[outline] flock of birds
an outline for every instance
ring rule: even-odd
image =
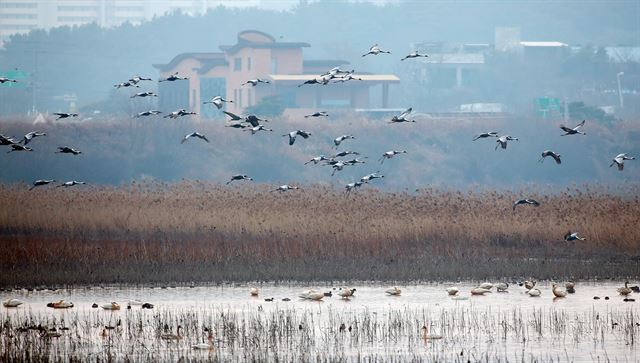
[[[206,105],[211,104],[230,118],[225,126],[249,132],[254,135],[260,132],[273,132],[274,130],[265,126],[268,121],[255,115],[239,115],[223,110],[224,104],[234,102],[218,95],[203,103]],[[366,157],[359,158],[360,152],[347,150],[338,152],[330,156],[320,155],[312,158],[304,164],[325,165],[332,167],[332,176],[349,166],[366,163]],[[355,70],[348,71],[335,67],[320,75],[304,82],[298,86],[317,84],[340,83],[362,79],[354,75]],[[28,133],[20,140],[0,134],[0,145],[5,145],[11,148],[8,152],[34,151],[28,144],[37,137],[47,136],[44,132],[33,131]],[[518,141],[518,138],[507,134],[501,135],[495,131],[479,133],[472,140],[496,138],[495,150],[499,148],[506,150],[509,142]],[[375,179],[384,177],[379,171],[364,176],[358,180],[346,184],[345,189],[348,194]],[[312,137],[312,132],[299,129],[282,134],[287,138],[289,146],[294,146],[299,137],[306,140]],[[153,80],[150,78],[137,75],[127,81],[114,85],[115,89],[126,88],[140,88],[142,82]],[[390,124],[407,123],[415,123],[416,119],[411,119],[412,107],[388,120]],[[582,129],[587,121],[584,120],[572,128],[564,125],[559,126],[565,132],[560,136],[587,135]],[[625,153],[620,153],[612,159],[610,167],[617,166],[618,170],[623,171],[625,162],[636,158]],[[407,150],[390,150],[383,153],[378,161],[382,164],[400,154],[406,154]],[[181,145],[191,139],[199,139],[208,143],[209,139],[202,133],[195,131],[182,136]],[[197,113],[180,108],[163,116],[165,118],[175,119]],[[538,162],[542,162],[550,156],[557,164],[561,164],[561,155],[551,150],[544,150]],[[520,205],[540,206],[539,202],[529,197],[514,202],[513,211]],[[355,135],[345,134],[334,138],[333,143],[337,150],[346,140],[355,139]],[[382,49],[376,43],[362,57],[392,53]],[[55,153],[79,155],[83,152],[68,146],[60,146]],[[242,86],[256,87],[262,84],[269,84],[269,80],[258,78],[245,81]],[[188,80],[188,77],[182,77],[177,72],[157,82],[172,82]],[[245,174],[232,175],[227,184],[239,181],[252,181],[253,178]],[[577,232],[569,230],[564,236],[565,241],[581,241],[586,239],[578,236]],[[159,115],[164,112],[153,109],[138,113],[133,117],[138,118]],[[32,184],[31,189],[56,182],[54,179],[37,179]],[[133,98],[158,97],[156,93],[149,91],[142,91],[129,96]],[[277,187],[272,191],[283,192],[300,189],[299,187],[286,184]],[[416,52],[412,52],[401,59],[401,61],[430,56]],[[81,181],[71,180],[59,184],[60,187],[70,187],[87,183]],[[78,117],[78,113],[66,113],[58,112],[56,120]],[[330,117],[326,111],[318,111],[303,117],[308,118]],[[17,82],[17,80],[0,77],[0,83]]]
[[[344,286],[325,291],[311,289],[300,292],[298,296],[300,300],[321,301],[326,298],[331,298],[334,294],[345,300],[349,300],[355,296],[357,289],[351,287]],[[510,284],[506,282],[493,283],[485,282],[469,290],[470,296],[482,296],[492,292],[494,288],[497,293],[509,293]],[[554,281],[551,286],[551,291],[554,300],[564,298],[576,292],[574,281],[569,281],[564,284],[565,288],[561,289]],[[36,326],[19,328],[25,331],[31,329],[40,331],[40,336],[47,339],[61,337],[62,333],[55,328],[48,329],[40,325]],[[632,302],[636,299],[628,297],[632,292],[640,293],[640,286],[630,286],[627,280],[623,286],[617,288],[616,292],[621,296],[625,302]],[[542,296],[542,291],[536,287],[536,280],[517,282],[520,287],[524,287],[524,293],[531,297],[538,297]],[[214,350],[212,330],[205,327],[204,331],[207,335],[208,342],[203,341],[190,346],[194,349]],[[181,326],[178,326],[175,335],[169,331],[169,327],[165,323],[164,332],[159,337],[166,341],[177,341],[182,339]],[[445,288],[446,293],[454,300],[468,300],[469,296],[462,296],[457,285]],[[71,302],[64,300],[47,303],[47,307],[55,309],[72,309],[75,305]],[[138,306],[142,309],[154,309],[154,304],[133,299],[128,301],[126,305],[127,309],[132,309],[132,306]],[[121,306],[116,301],[100,305],[93,303],[92,308],[101,308],[108,311],[116,311],[121,310]],[[11,298],[2,302],[5,308],[16,308],[26,303],[21,299]],[[421,339],[443,339],[442,335],[429,333],[426,323],[421,329]],[[384,291],[387,296],[401,296],[402,290],[396,286],[392,286]],[[119,328],[122,322],[120,320],[114,325],[103,327],[101,335],[107,337],[108,331]],[[251,297],[258,298],[261,292],[257,287],[251,287],[249,293]],[[348,329],[343,322],[338,329],[342,333]],[[264,302],[273,302],[275,297],[264,298]],[[291,298],[285,297],[281,301],[290,302]],[[599,300],[600,296],[594,296],[593,300]],[[262,311],[263,307],[259,305],[257,310]],[[605,296],[605,300],[609,300],[609,296]],[[349,333],[353,327],[348,327]],[[69,330],[64,327],[60,330]]]

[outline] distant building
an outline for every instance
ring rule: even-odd
[[[0,48],[13,34],[24,34],[34,29],[49,29],[61,26],[72,26],[95,23],[103,27],[111,27],[120,25],[125,22],[137,24],[154,17],[177,11],[191,15],[204,14],[208,10],[219,6],[234,7],[240,7],[257,6],[261,4],[260,0],[0,0]]]
[[[192,110],[206,117],[211,117],[220,114],[214,107],[202,107],[202,102],[219,94],[235,102],[226,105],[226,109],[232,112],[241,112],[244,108],[255,105],[264,97],[277,95],[286,108],[369,108],[369,87],[382,84],[382,108],[388,107],[388,84],[399,83],[399,78],[394,75],[366,74],[356,73],[363,81],[354,80],[339,84],[298,86],[309,80],[334,67],[341,66],[346,70],[348,62],[341,60],[303,60],[303,48],[311,46],[302,42],[278,42],[271,36],[260,31],[248,30],[239,33],[236,45],[219,46],[222,52],[208,53],[185,53],[177,55],[168,64],[154,64],[160,73],[160,77],[164,78],[176,72],[180,75],[188,77],[189,81],[159,82],[159,106],[163,109],[171,109],[184,108]],[[255,87],[242,84],[248,80],[257,78],[268,79],[270,84],[260,84]]]

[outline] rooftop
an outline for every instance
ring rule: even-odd
[[[569,45],[568,44],[556,41],[521,41],[520,44],[525,47],[566,47]]]

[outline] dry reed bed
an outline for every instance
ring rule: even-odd
[[[583,278],[639,276],[640,269],[637,257],[640,250],[640,208],[638,186],[631,185],[613,194],[600,187],[569,188],[551,196],[529,191],[526,195],[542,202],[539,208],[520,206],[514,214],[511,203],[523,193],[487,191],[466,192],[426,189],[410,193],[389,193],[368,189],[349,194],[326,187],[312,186],[284,194],[271,191],[272,186],[247,184],[230,187],[200,182],[184,182],[173,184],[139,183],[118,187],[94,186],[67,188],[42,187],[29,192],[24,185],[0,185],[0,228],[3,250],[0,260],[0,286],[50,284],[175,282],[241,280],[422,280],[519,276]],[[577,230],[588,240],[580,243],[566,243],[561,238],[568,229]]]
[[[603,312],[592,310],[583,314],[559,309],[481,309],[464,305],[450,308],[390,308],[378,314],[365,310],[346,310],[317,307],[298,309],[283,308],[263,311],[252,309],[232,310],[222,307],[187,310],[160,310],[153,312],[134,309],[119,313],[96,311],[67,313],[61,316],[28,312],[0,312],[0,360],[20,362],[33,361],[175,361],[182,358],[191,361],[314,361],[318,362],[375,360],[432,362],[441,361],[503,361],[511,358],[541,362],[584,360],[609,353],[616,360],[624,360],[624,356],[637,354],[637,335],[640,331],[638,310],[626,309]],[[200,352],[191,350],[191,345],[208,340],[205,328],[212,331],[213,351]],[[37,330],[22,330],[39,325],[48,329],[55,328],[63,335],[59,338],[43,338]],[[161,334],[175,330],[179,324],[183,329],[182,340],[169,342],[160,339]],[[430,332],[443,335],[444,340],[426,341],[421,338],[421,326],[429,326]],[[105,331],[105,325],[116,329]],[[345,331],[339,330],[344,323]]]

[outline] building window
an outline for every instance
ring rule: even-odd
[[[271,61],[271,74],[277,74],[277,58],[272,58]]]
[[[8,3],[0,3],[0,8],[7,8],[20,9],[33,8],[37,8],[37,3],[33,2],[29,3],[24,3],[10,2]]]
[[[250,71],[251,69],[251,59],[249,56],[247,59],[247,70]]]
[[[242,62],[241,58],[238,57],[234,59],[234,71],[241,71],[242,66]]]
[[[38,17],[34,14],[0,14],[0,19],[35,19]]]
[[[79,12],[88,11],[97,11],[99,7],[95,6],[69,5],[61,5],[57,7],[58,11],[63,11],[76,12],[81,11]]]

